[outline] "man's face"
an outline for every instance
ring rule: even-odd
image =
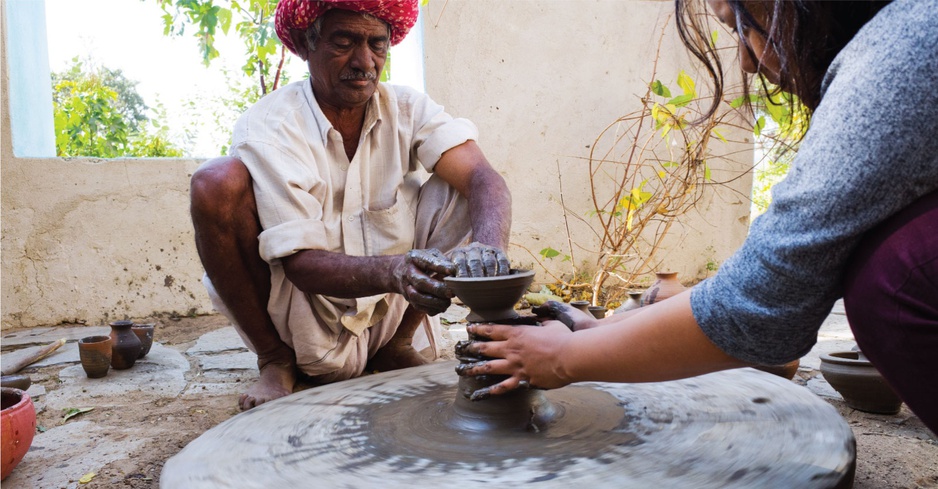
[[[780,64],[775,50],[768,45],[765,38],[753,29],[744,26],[741,31],[737,25],[735,13],[729,4],[724,0],[708,0],[709,6],[722,23],[734,30],[739,38],[738,43],[739,56],[741,68],[748,73],[755,74],[759,72],[771,83],[778,83]],[[753,16],[765,27],[767,18],[759,12],[752,12]]]
[[[320,103],[338,109],[345,109],[364,106],[376,90],[379,78],[384,66],[390,44],[388,25],[381,21],[373,18],[366,18],[362,14],[340,9],[331,9],[323,15],[321,36],[315,47],[315,51],[309,53],[308,62],[315,94]]]

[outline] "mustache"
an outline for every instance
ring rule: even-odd
[[[339,79],[343,81],[353,81],[362,80],[373,81],[377,79],[377,73],[370,71],[367,72],[359,70],[353,70],[340,75]]]

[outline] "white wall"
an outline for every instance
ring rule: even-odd
[[[565,206],[572,208],[571,229],[575,242],[592,251],[598,242],[590,226],[578,221],[575,216],[586,217],[591,207],[586,159],[593,141],[610,122],[640,107],[639,98],[645,94],[662,27],[673,11],[673,2],[628,0],[431,0],[424,27],[428,94],[457,116],[469,118],[479,126],[481,147],[507,180],[513,196],[512,260],[534,264],[531,255],[548,246],[569,253],[562,216],[558,172],[562,177]],[[710,193],[698,205],[702,215],[693,212],[671,232],[668,249],[660,255],[661,267],[677,271],[685,282],[703,278],[708,260],[723,261],[742,241],[748,228],[750,181],[748,173],[717,193]],[[693,69],[671,23],[666,29],[658,67],[659,79],[675,81],[679,69]],[[749,144],[726,149],[739,152],[727,166],[714,163],[714,180],[729,178],[747,170],[753,161]],[[570,264],[556,259],[544,263],[557,274],[570,270]],[[596,256],[579,249],[574,244],[576,261],[595,262]],[[751,132],[725,133],[729,140],[751,139]],[[538,279],[550,281],[542,272]]]

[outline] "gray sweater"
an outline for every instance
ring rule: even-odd
[[[896,0],[867,23],[834,60],[824,79],[822,99],[787,177],[773,188],[773,201],[766,213],[753,221],[748,238],[736,254],[726,261],[715,276],[693,288],[691,295],[692,313],[705,334],[723,351],[745,361],[776,365],[804,356],[815,344],[819,327],[842,292],[842,279],[847,261],[863,234],[938,186],[938,0]]]

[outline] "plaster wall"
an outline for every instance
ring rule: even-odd
[[[507,180],[513,196],[512,260],[539,269],[538,280],[546,282],[571,270],[571,263],[557,258],[537,264],[538,252],[548,246],[572,255],[576,264],[595,269],[598,237],[594,230],[595,218],[591,218],[587,161],[591,146],[605,127],[623,115],[637,110],[649,84],[659,39],[664,31],[657,70],[658,78],[674,87],[679,69],[685,69],[702,83],[707,77],[694,71],[672,23],[661,29],[673,12],[673,2],[632,0],[449,0],[429,2],[424,28],[427,92],[451,113],[474,121],[480,128],[480,147]],[[726,139],[740,142],[720,150],[735,154],[729,162],[711,162],[714,182],[738,178],[727,186],[709,189],[696,208],[672,228],[658,257],[658,269],[678,271],[682,280],[690,283],[707,276],[706,263],[719,264],[742,243],[747,232],[750,203],[752,154],[750,131],[726,132]],[[566,207],[573,247],[569,246],[561,197]]]

